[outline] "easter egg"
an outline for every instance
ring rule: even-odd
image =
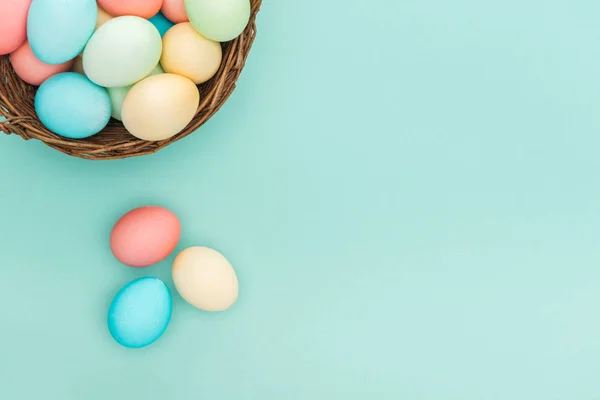
[[[16,50],[23,45],[27,38],[27,15],[31,4],[31,0],[0,0],[0,55],[6,55]]]
[[[189,20],[185,9],[184,0],[164,0],[161,11],[168,19],[174,23],[188,22]]]
[[[161,63],[166,72],[177,74],[187,77],[196,84],[204,83],[214,76],[218,70],[220,66],[222,58],[222,49],[220,43],[205,38],[196,31],[189,22],[185,22],[176,25],[167,32],[163,38],[163,52],[161,58]]]
[[[183,299],[195,307],[207,311],[223,311],[230,307],[238,298],[238,281],[235,271],[227,259],[217,251],[206,247],[192,247],[182,251],[174,261],[172,269],[173,281],[177,290]]]
[[[241,34],[247,26],[251,13],[250,0],[184,0],[186,11],[190,21],[194,27],[202,36],[215,41],[224,42],[232,40]]]
[[[109,20],[113,18],[113,16],[108,13],[103,9],[99,6],[97,7],[98,11],[98,16],[97,20],[96,29],[97,29]]]
[[[120,121],[122,120],[121,115],[121,111],[123,102],[127,94],[133,85],[128,86],[113,88],[107,88],[110,98],[111,98],[112,108],[111,116],[116,119]],[[159,63],[148,76],[151,76],[164,73],[164,71]]]
[[[110,118],[110,99],[106,90],[90,81],[86,76],[72,72],[65,72],[51,77],[41,84],[35,96],[35,109],[40,121],[51,131],[66,138],[77,139],[89,137],[101,131],[107,124]]]
[[[83,64],[86,75],[96,84],[106,87],[118,87],[130,85],[146,77],[158,63],[162,52],[162,40],[159,32],[150,22],[142,18],[134,16],[115,17],[108,21],[93,34],[84,50],[83,57]]]
[[[175,24],[169,20],[161,13],[160,12],[148,20],[156,27],[162,37],[163,35]]]
[[[175,249],[180,237],[180,222],[174,213],[165,208],[156,206],[145,206],[129,211],[118,220],[111,233],[110,240],[110,246],[113,254],[123,264],[134,267],[146,267],[159,262],[164,259]]]
[[[163,0],[98,0],[98,4],[111,15],[116,16],[124,16],[126,15],[137,16],[148,19],[159,12],[161,8]]]
[[[97,6],[95,0],[79,0],[75,1],[55,0],[34,0],[31,5],[27,21],[27,35],[31,48],[38,59],[49,64],[61,64],[74,58],[82,51],[95,28],[98,16]]]
[[[130,89],[131,89],[132,85],[129,86],[112,88],[107,88],[111,101],[112,108],[111,109],[111,117],[115,119],[120,121],[122,120],[121,113],[122,105],[125,98]]]
[[[52,76],[60,73],[69,71],[73,64],[73,60],[67,62],[62,64],[47,64],[39,60],[34,54],[28,42],[25,42],[22,46],[11,54],[10,57],[11,64],[14,70],[21,79],[27,83],[37,86],[41,85],[46,80]]]
[[[132,87],[124,100],[121,112],[123,124],[131,134],[143,140],[154,141],[168,139],[183,130],[192,120],[199,105],[199,92],[193,81],[179,75],[166,73],[146,78]]]
[[[157,340],[166,330],[170,321],[172,313],[172,297],[170,291],[164,282],[154,277],[143,277],[130,282],[117,293],[110,306],[107,319],[108,328],[111,335],[119,344],[129,348],[140,348],[151,344]]]

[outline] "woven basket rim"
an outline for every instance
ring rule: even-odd
[[[194,132],[211,118],[227,100],[235,88],[237,81],[244,66],[256,36],[256,18],[261,6],[262,0],[251,0],[251,15],[249,23],[243,33],[231,42],[222,43],[223,53],[223,61],[217,73],[211,80],[198,86],[201,96],[200,104],[193,119],[185,129],[170,139],[153,142],[138,139],[128,133],[121,122],[112,119],[104,130],[90,138],[74,140],[62,137],[50,132],[39,120],[35,111],[34,102],[36,88],[22,81],[12,69],[8,55],[0,57],[0,117],[4,117],[5,121],[0,121],[0,132],[17,135],[26,140],[34,139],[39,140],[48,146],[68,155],[91,160],[110,160],[141,156],[154,153],[187,136]]]

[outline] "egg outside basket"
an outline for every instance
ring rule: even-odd
[[[136,138],[127,132],[122,123],[112,119],[104,130],[98,134],[86,139],[74,140],[61,137],[47,130],[37,117],[34,106],[36,88],[23,82],[13,71],[8,56],[0,56],[0,117],[5,117],[5,121],[0,121],[0,132],[19,135],[25,140],[36,139],[63,153],[80,158],[96,160],[120,159],[154,153],[170,144],[187,136],[196,130],[217,112],[234,90],[236,82],[245,64],[256,34],[256,17],[263,0],[251,0],[251,15],[249,23],[244,32],[235,40],[222,44],[223,52],[223,61],[217,74],[209,81],[198,86],[201,96],[200,105],[192,122],[181,132],[170,139],[154,142],[144,141]]]

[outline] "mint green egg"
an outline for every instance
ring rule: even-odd
[[[120,121],[122,120],[121,115],[121,111],[123,102],[132,85],[129,86],[112,88],[107,88],[111,101],[112,106],[111,113],[111,117]]]
[[[234,39],[242,33],[246,27],[250,17],[251,9],[250,0],[184,0],[185,8],[189,19],[195,30],[203,36],[214,41],[222,42],[226,42]]]
[[[127,85],[129,86],[111,88],[107,88],[111,101],[112,106],[111,115],[114,119],[121,121],[121,112],[122,106],[126,96],[133,85]],[[160,64],[157,64],[148,77],[151,76],[165,73],[163,69]]]
[[[156,27],[150,21],[134,16],[122,16],[111,19],[98,28],[88,42],[83,53],[83,68],[88,78],[98,85],[109,88],[120,87],[131,85],[146,77],[159,62],[162,51],[162,39]]]

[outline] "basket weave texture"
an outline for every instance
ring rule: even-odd
[[[153,142],[140,140],[128,133],[121,122],[112,119],[103,131],[89,138],[76,140],[64,138],[49,131],[37,117],[34,106],[36,88],[23,82],[13,71],[8,56],[0,56],[0,117],[5,117],[5,121],[0,121],[0,132],[21,136],[25,140],[36,139],[55,149],[68,155],[86,159],[101,160],[120,159],[154,153],[194,132],[218,111],[235,89],[236,82],[245,64],[256,35],[256,17],[263,0],[251,0],[251,15],[249,23],[244,32],[235,40],[222,44],[223,52],[223,59],[220,69],[212,79],[198,86],[201,97],[200,104],[193,120],[183,131],[169,139]]]

